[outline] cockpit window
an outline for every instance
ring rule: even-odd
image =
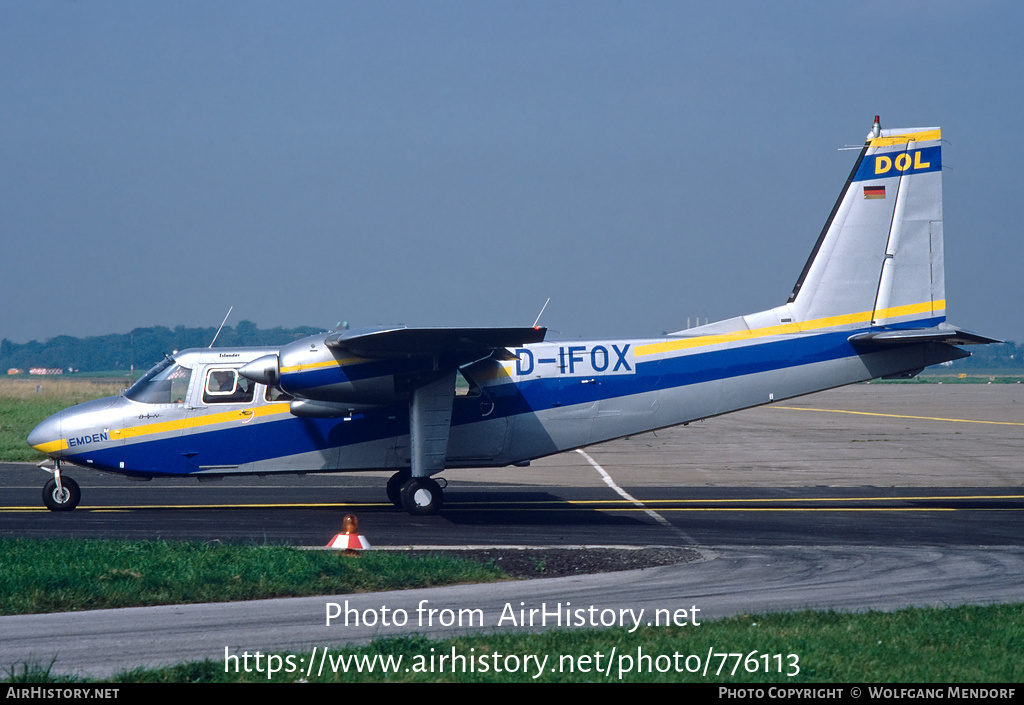
[[[193,369],[177,364],[172,358],[166,358],[141,378],[125,393],[125,397],[141,403],[159,404],[183,403],[186,398]]]
[[[203,403],[247,403],[253,401],[255,383],[238,375],[236,369],[214,369],[208,371],[203,393]]]

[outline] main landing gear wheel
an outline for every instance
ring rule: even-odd
[[[55,479],[48,480],[44,486],[42,496],[45,506],[52,511],[72,511],[78,504],[81,497],[81,492],[77,483],[71,477],[61,476],[61,486],[59,490]]]
[[[411,478],[402,486],[400,494],[402,506],[407,512],[413,515],[429,515],[436,514],[441,508],[443,501],[443,492],[441,486],[435,481],[429,478]]]
[[[403,486],[411,477],[411,472],[408,470],[403,470],[395,473],[388,481],[386,487],[387,496],[393,505],[399,508],[403,508],[401,496],[401,491]]]

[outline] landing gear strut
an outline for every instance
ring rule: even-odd
[[[50,511],[72,511],[78,504],[81,497],[81,492],[77,483],[71,477],[62,477],[58,463],[53,471],[54,477],[46,482],[43,489],[42,498],[45,505]]]

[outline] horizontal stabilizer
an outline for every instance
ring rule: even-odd
[[[963,330],[947,324],[942,324],[936,327],[913,329],[893,329],[861,333],[850,337],[849,341],[856,346],[875,346],[901,344],[914,344],[930,342],[944,343],[954,345],[990,344],[1003,342]]]
[[[460,356],[486,355],[490,351],[542,342],[546,333],[546,327],[431,328],[402,328],[342,331],[326,336],[324,343],[332,349],[342,349],[358,357],[373,358],[414,358],[438,354]]]

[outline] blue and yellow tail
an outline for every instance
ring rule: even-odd
[[[936,326],[945,319],[940,128],[880,129],[877,118],[852,172],[800,276],[786,307],[793,321],[808,322],[842,317],[844,323],[879,326]]]
[[[786,304],[763,311],[675,333],[682,337],[716,335],[752,337],[831,330],[849,330],[859,343],[885,340],[887,344],[930,341],[957,344],[995,342],[947,325],[944,282],[941,130],[937,127],[881,130],[877,116],[860,154]]]

